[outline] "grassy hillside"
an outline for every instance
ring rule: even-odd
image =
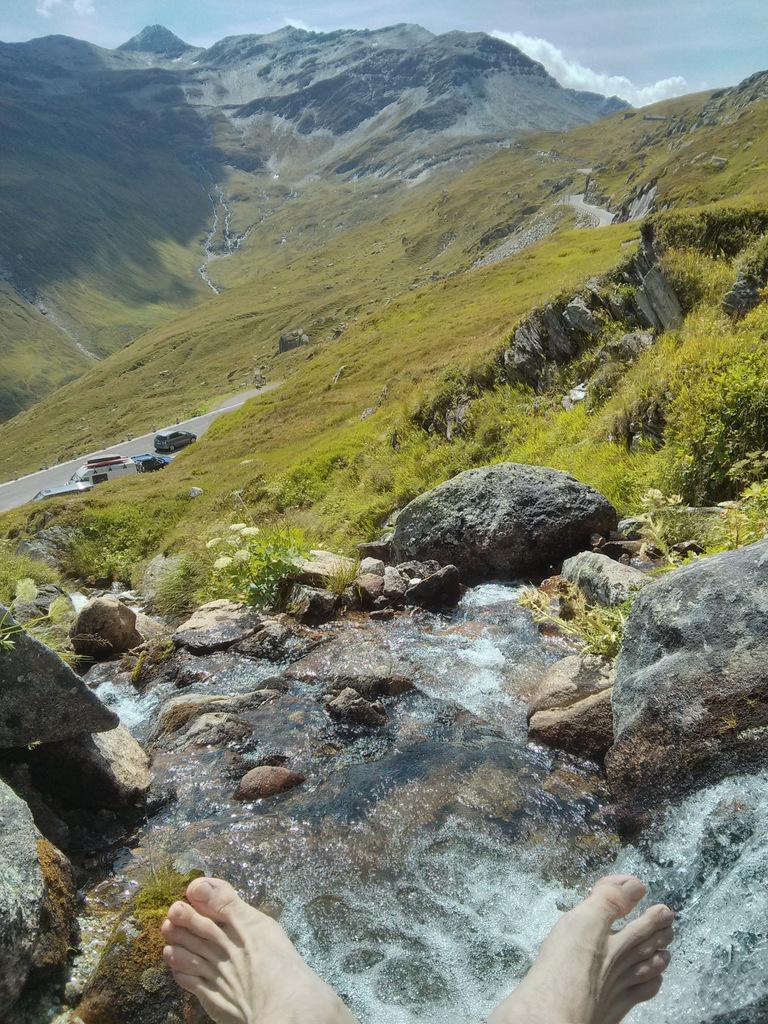
[[[270,267],[279,212],[236,266],[244,277],[216,300],[141,338],[88,374],[89,401],[73,386],[0,430],[0,452],[5,470],[20,468],[18,438],[25,436],[24,456],[34,464],[49,447],[51,434],[63,439],[61,455],[135,428],[246,383],[254,365],[268,364],[270,375],[287,383],[216,423],[200,444],[185,451],[163,475],[106,487],[85,498],[45,507],[98,535],[104,559],[116,553],[133,565],[162,546],[187,546],[217,522],[244,515],[301,525],[312,539],[348,548],[409,497],[468,466],[504,457],[566,468],[602,489],[623,511],[632,511],[648,486],[678,489],[691,501],[712,501],[736,493],[742,481],[728,476],[732,464],[768,442],[763,417],[765,306],[735,326],[720,310],[719,302],[738,271],[741,250],[753,240],[739,234],[731,207],[768,201],[763,171],[768,157],[768,103],[754,104],[726,124],[703,121],[708,95],[664,103],[651,110],[664,121],[620,114],[603,125],[528,139],[454,180],[414,189],[407,203],[398,203],[376,224],[362,223],[312,249],[313,213],[307,197],[290,207],[295,243]],[[664,258],[690,313],[683,330],[662,338],[632,366],[618,368],[609,383],[593,387],[589,401],[566,413],[559,402],[565,388],[598,373],[595,351],[564,370],[542,396],[491,378],[475,396],[464,431],[449,441],[424,429],[420,411],[482,366],[530,308],[609,269],[633,251],[639,225],[630,223],[592,230],[574,228],[574,211],[554,206],[561,194],[578,191],[589,166],[600,190],[619,203],[645,182],[656,181],[662,201],[690,211],[690,229],[678,230]],[[552,235],[507,259],[473,271],[475,259],[541,214],[554,214]],[[664,439],[630,447],[622,440],[621,423],[647,401],[663,405]],[[277,357],[276,342],[280,329],[302,325],[310,333],[311,347]],[[4,516],[5,530],[27,529],[41,513],[39,509]],[[204,496],[191,503],[185,496],[191,483],[203,487]],[[728,145],[727,163],[710,163]],[[697,211],[709,209],[715,233]],[[734,244],[719,244],[732,231]]]
[[[51,391],[86,371],[93,363],[75,343],[45,316],[27,302],[5,282],[0,281],[0,351],[2,355],[2,373],[0,377],[0,420],[9,418],[32,403],[39,395]]]

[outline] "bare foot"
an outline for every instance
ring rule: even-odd
[[[217,1024],[357,1024],[338,996],[303,961],[280,924],[243,902],[228,882],[201,877],[192,882],[187,889],[188,903],[176,902],[170,908],[161,929],[166,942],[163,955],[180,987],[195,995],[210,1018]]]
[[[611,930],[614,923],[629,914],[645,895],[646,886],[632,875],[607,876],[598,882],[587,899],[562,917],[542,945],[535,963],[518,989],[489,1016],[487,1024],[618,1024],[635,1005],[653,998],[662,986],[662,974],[671,959],[667,949],[673,938],[673,913],[664,905],[655,905],[618,931]]]

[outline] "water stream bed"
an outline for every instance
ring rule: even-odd
[[[134,845],[118,855],[113,876],[89,893],[81,972],[103,941],[105,909],[119,906],[152,864],[170,858],[181,870],[196,867],[228,878],[251,900],[278,915],[307,959],[343,996],[365,1024],[479,1022],[525,972],[543,935],[601,873],[634,869],[651,884],[651,899],[667,900],[680,913],[680,936],[662,996],[630,1019],[660,1024],[766,1020],[762,1009],[733,1013],[766,998],[768,777],[733,778],[672,808],[634,845],[622,845],[604,810],[610,800],[598,766],[526,742],[525,699],[548,664],[568,653],[560,641],[542,636],[517,601],[518,588],[493,584],[471,590],[451,616],[407,615],[386,623],[353,623],[331,626],[352,659],[384,656],[417,687],[397,698],[385,698],[389,721],[380,731],[339,725],[328,718],[314,686],[296,679],[280,699],[259,709],[252,718],[257,744],[248,759],[281,752],[307,775],[307,784],[273,800],[239,803],[231,797],[246,764],[232,746],[168,750],[155,755],[154,769],[160,783],[174,786],[178,797],[143,826]],[[140,696],[128,684],[104,683],[98,691],[140,740],[146,743],[163,700],[179,692],[162,685]],[[219,672],[214,658],[204,692],[229,694],[254,690],[275,674],[275,665],[252,660],[224,661]]]

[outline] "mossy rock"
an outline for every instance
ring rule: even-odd
[[[77,916],[77,892],[71,865],[65,856],[47,840],[40,838],[37,842],[38,857],[45,886],[45,897],[42,910],[41,933],[33,958],[33,968],[46,973],[58,971],[66,965],[75,947],[78,933]]]
[[[138,892],[120,916],[96,968],[86,984],[81,1002],[73,1016],[86,1024],[202,1024],[209,1019],[194,999],[177,987],[161,956],[164,942],[160,929],[168,908],[173,901],[183,898],[187,885],[199,872],[182,875],[168,869],[161,872]]]

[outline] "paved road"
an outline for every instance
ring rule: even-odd
[[[68,482],[77,467],[89,459],[105,454],[134,455],[153,451],[154,432],[136,437],[130,441],[118,443],[98,451],[91,452],[52,467],[0,484],[0,512],[25,504],[41,490],[62,485]],[[242,392],[236,399],[228,399],[219,407],[206,414],[160,429],[180,428],[187,429],[199,436],[204,433],[213,421],[224,414],[238,408],[251,398],[279,386],[277,381],[262,388]]]
[[[610,225],[614,219],[614,214],[608,210],[585,202],[584,194],[568,195],[562,198],[559,202],[572,206],[577,212],[581,214],[586,222],[592,227],[600,227]]]

